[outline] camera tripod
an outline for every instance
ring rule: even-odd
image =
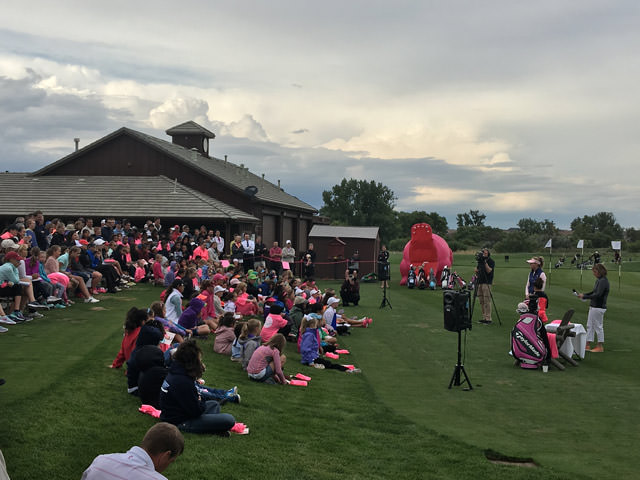
[[[477,278],[474,286],[473,297],[472,301],[469,315],[470,320],[472,320],[476,301],[477,297],[478,286],[479,284]],[[502,324],[497,307],[495,303],[491,288],[489,288],[489,292],[494,311],[498,320],[499,325],[502,326]]]

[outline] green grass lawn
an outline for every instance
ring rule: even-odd
[[[637,446],[640,423],[640,386],[637,373],[635,343],[640,333],[636,312],[640,265],[625,264],[619,289],[617,269],[609,272],[612,289],[605,321],[606,353],[590,355],[576,368],[546,373],[517,369],[508,355],[510,329],[516,319],[515,306],[523,297],[528,269],[524,255],[511,255],[509,263],[497,255],[494,296],[503,325],[475,326],[466,335],[465,367],[475,389],[447,388],[455,364],[457,335],[443,329],[442,291],[411,291],[397,285],[397,272],[388,294],[393,308],[380,310],[381,291],[376,284],[362,284],[362,305],[345,309],[350,313],[374,317],[373,327],[339,339],[352,353],[342,359],[363,369],[361,376],[303,368],[293,346],[288,344],[286,373],[302,372],[314,377],[308,388],[260,385],[249,381],[238,365],[212,352],[212,338],[202,342],[207,367],[206,384],[226,388],[238,385],[243,404],[222,407],[250,427],[250,435],[227,438],[186,435],[186,453],[164,473],[170,478],[384,479],[389,478],[499,479],[636,478],[640,461]],[[0,337],[0,374],[8,383],[0,388],[0,444],[12,479],[78,479],[96,454],[123,451],[136,444],[155,419],[137,412],[137,399],[126,394],[126,381],[122,371],[107,368],[119,348],[124,314],[130,306],[148,306],[161,291],[145,285],[114,295],[102,295],[103,301],[95,306],[81,304],[48,313],[46,318],[13,327]],[[566,266],[560,269],[547,268],[550,318],[560,318],[568,308],[576,308],[574,321],[586,324],[588,306],[570,294],[573,287],[580,290],[580,271]],[[484,456],[488,448],[505,456],[534,458],[537,469],[491,464]],[[472,255],[455,256],[454,268],[467,279],[473,268]],[[589,271],[583,272],[583,290],[590,290],[594,279]],[[392,273],[397,271],[399,257],[395,254]],[[337,282],[319,282],[323,286],[335,286]]]

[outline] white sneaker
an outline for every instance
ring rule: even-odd
[[[4,327],[0,326],[0,333],[4,333],[8,331],[8,329]]]
[[[84,300],[84,303],[98,303],[100,300],[97,299],[91,296],[91,297],[88,298]]]
[[[0,323],[8,324],[11,325],[15,325],[16,323],[16,322],[7,316],[3,316],[1,317],[0,318]]]

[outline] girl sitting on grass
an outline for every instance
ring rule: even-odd
[[[259,382],[273,384],[275,383],[286,384],[286,378],[282,369],[286,361],[286,356],[282,353],[286,344],[286,340],[283,334],[275,334],[266,344],[257,348],[252,355],[247,367],[247,372],[250,379]]]
[[[263,342],[269,341],[276,333],[280,333],[284,335],[288,335],[290,331],[290,327],[287,320],[282,315],[283,307],[281,302],[275,302],[270,306],[268,315],[267,315],[261,335]]]
[[[240,282],[235,287],[234,291],[237,295],[236,304],[236,312],[244,316],[258,315],[259,310],[258,303],[256,297],[250,296],[247,292],[247,283]]]
[[[120,368],[125,362],[129,360],[130,356],[136,345],[136,341],[140,331],[140,329],[147,319],[147,315],[138,314],[139,309],[132,307],[127,313],[124,325],[124,334],[120,350],[110,366],[110,368]]]
[[[260,320],[256,319],[251,319],[244,323],[238,336],[232,347],[232,360],[237,357],[237,361],[241,362],[245,371],[254,351],[262,344],[260,334],[262,326]]]
[[[205,370],[202,360],[202,352],[196,342],[191,339],[180,344],[175,354],[167,376],[162,385],[160,396],[161,415],[160,420],[174,424],[182,431],[191,433],[204,434],[209,433],[227,435],[235,423],[234,417],[228,414],[220,413],[220,404],[214,400],[205,400],[198,392],[195,382],[201,377]]]
[[[317,326],[319,321],[314,318],[310,318],[306,323],[302,336],[300,347],[301,359],[302,364],[321,369],[328,368],[350,373],[360,373],[360,369],[351,369],[339,364],[335,364],[328,360],[321,357],[320,352],[320,335]]]
[[[225,355],[231,355],[232,345],[235,341],[234,326],[236,321],[234,313],[226,312],[223,316],[218,327],[215,332],[216,335],[213,348],[214,352]]]
[[[149,309],[153,318],[158,321],[164,326],[165,330],[175,334],[174,341],[177,343],[182,343],[185,339],[190,337],[193,333],[190,329],[186,329],[177,323],[167,319],[166,316],[166,310],[165,305],[162,301],[157,301],[152,303]],[[197,330],[195,334],[200,334]]]
[[[230,312],[235,314],[236,310],[236,305],[235,303],[237,299],[237,294],[235,291],[231,292],[232,291],[227,291],[223,293],[221,301],[224,302],[224,312]]]
[[[182,327],[200,335],[208,335],[211,331],[208,325],[204,324],[199,325],[199,321],[204,304],[202,300],[196,297],[190,301],[189,305],[179,318],[178,323]]]
[[[166,296],[164,302],[165,302],[166,312],[165,318],[173,322],[177,323],[182,313],[182,302],[184,287],[184,282],[180,279],[175,279],[166,291]]]

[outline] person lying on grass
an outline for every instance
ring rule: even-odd
[[[234,425],[236,421],[232,415],[220,412],[220,404],[214,400],[205,400],[196,388],[196,380],[200,378],[206,369],[202,361],[202,353],[195,340],[189,339],[179,345],[175,353],[167,376],[161,387],[160,400],[161,413],[160,420],[176,425],[182,431],[192,433],[200,433],[227,434]]]
[[[257,348],[252,355],[247,367],[247,371],[249,378],[255,381],[272,384],[276,383],[285,384],[287,380],[282,369],[286,361],[286,356],[282,353],[286,344],[286,340],[283,334],[277,333],[265,344]]]
[[[334,369],[345,372],[352,373],[360,373],[360,369],[351,369],[339,364],[335,364],[321,356],[320,351],[320,335],[318,329],[318,320],[313,317],[306,321],[306,325],[301,329],[302,333],[302,338],[300,346],[301,362],[304,365],[311,366],[322,369]]]

